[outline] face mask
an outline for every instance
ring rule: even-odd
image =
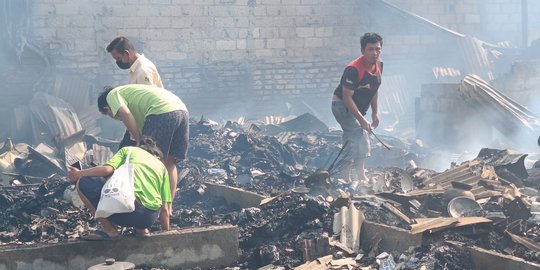
[[[121,69],[128,69],[132,66],[128,63],[125,63],[120,60],[117,60],[116,62],[117,66]]]

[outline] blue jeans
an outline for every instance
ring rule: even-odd
[[[364,159],[370,156],[370,144],[367,131],[362,128],[354,116],[348,110],[343,101],[332,101],[332,112],[335,118],[340,125],[343,131],[343,142],[349,141],[344,151],[345,155],[343,155],[345,160],[351,160]]]

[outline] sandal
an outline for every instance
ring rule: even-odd
[[[119,237],[120,236],[116,236],[112,237],[105,232],[106,231],[97,230],[96,231],[90,232],[88,232],[80,236],[82,237],[79,237],[83,240],[92,241],[102,241],[111,240]]]

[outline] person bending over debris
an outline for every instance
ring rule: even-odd
[[[381,83],[381,78],[383,66],[379,59],[382,47],[382,37],[376,33],[365,33],[360,39],[362,56],[354,60],[348,64],[344,71],[339,84],[333,93],[332,104],[332,112],[343,131],[343,142],[348,142],[345,157],[349,158],[343,168],[342,174],[342,178],[347,181],[351,181],[351,169],[353,165],[357,172],[359,180],[367,181],[364,169],[364,159],[370,156],[370,146],[368,137],[368,133],[378,126],[379,122],[378,109],[378,89]],[[372,111],[372,122],[370,123],[365,117],[366,113],[370,106]]]
[[[162,153],[151,138],[143,137],[140,142],[139,147],[124,147],[113,156],[105,165],[82,170],[72,167],[68,167],[68,178],[73,182],[77,182],[77,186],[81,199],[89,210],[94,214],[98,204],[104,184],[99,177],[104,177],[112,175],[115,170],[125,162],[126,156],[130,150],[130,155],[129,162],[134,165],[135,210],[130,213],[114,214],[106,218],[99,218],[98,221],[102,225],[102,229],[82,236],[84,240],[103,240],[118,237],[119,233],[114,224],[125,227],[135,227],[136,233],[142,235],[148,233],[148,229],[157,219],[163,204],[171,203],[171,196],[168,172],[163,164],[160,160]]]
[[[120,120],[124,123],[133,138],[139,143],[142,135],[151,137],[156,141],[157,145],[163,153],[164,157],[163,162],[169,174],[171,194],[173,202],[174,198],[178,179],[176,163],[186,158],[188,146],[189,132],[189,114],[187,108],[180,98],[171,92],[154,86],[137,84],[132,84],[115,87],[117,88],[105,87],[105,92],[102,92],[98,98],[98,108],[101,113],[106,114],[115,119]],[[169,229],[169,224],[164,224],[164,215],[169,216],[172,212],[172,203],[169,205],[163,205],[160,217],[162,221],[162,227],[165,231]]]
[[[123,36],[119,36],[112,40],[110,44],[106,48],[107,51],[116,62],[117,66],[121,69],[129,69],[129,73],[128,84],[139,84],[154,85],[163,89],[163,84],[159,73],[154,63],[147,59],[144,55],[137,52],[130,40]],[[119,149],[125,146],[133,146],[137,143],[131,139],[127,130],[118,148]]]

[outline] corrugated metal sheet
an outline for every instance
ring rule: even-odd
[[[437,66],[432,68],[433,75],[434,75],[438,82],[442,83],[445,82],[445,83],[456,82],[460,80],[462,78],[461,71],[455,68],[449,67],[441,67]]]
[[[82,130],[82,126],[79,121],[77,115],[71,105],[58,98],[42,92],[37,92],[30,102],[30,108],[32,112],[32,124],[35,141],[37,143],[49,143],[58,142]],[[86,147],[84,143],[80,142],[69,147],[69,152],[74,155],[81,161],[84,157]]]
[[[381,87],[381,91],[379,95],[379,105],[381,112],[387,112],[395,114],[396,116],[400,116],[408,112],[409,108],[414,100],[414,98],[409,94],[407,92],[405,77],[401,75],[383,75],[383,81]]]
[[[95,105],[96,102],[92,94],[95,86],[83,78],[78,76],[68,76],[62,75],[56,77],[53,88],[48,93],[60,98],[68,103],[72,105],[79,118],[81,124],[88,134],[98,135],[101,131],[97,124],[96,120],[102,117]]]
[[[460,96],[486,121],[509,139],[514,141],[519,144],[523,144],[524,138],[534,138],[534,142],[540,131],[540,119],[527,109],[506,96],[478,76],[474,75],[467,75],[462,82],[459,89]],[[528,137],[523,137],[525,135]]]
[[[493,191],[500,193],[501,191],[495,188],[499,186],[503,187],[503,183],[499,181],[494,169],[493,166],[487,165],[477,160],[470,161],[467,161],[456,167],[448,170],[425,181],[424,184],[429,188],[434,186],[444,190],[451,188],[453,181],[473,186],[471,191],[477,199],[483,197],[483,193]],[[488,190],[482,181],[488,181],[496,184],[494,190]]]
[[[78,112],[82,109],[91,105],[96,102],[91,99],[91,95],[93,87],[92,85],[81,77],[77,76],[57,76],[53,87],[48,93],[62,99],[68,103],[72,105],[76,112]]]
[[[465,72],[475,74],[485,80],[489,80],[490,81],[494,79],[494,77],[488,55],[488,51],[484,47],[486,43],[474,37],[465,36],[465,37],[459,39],[459,50],[462,56],[463,61],[465,61],[467,70]]]

